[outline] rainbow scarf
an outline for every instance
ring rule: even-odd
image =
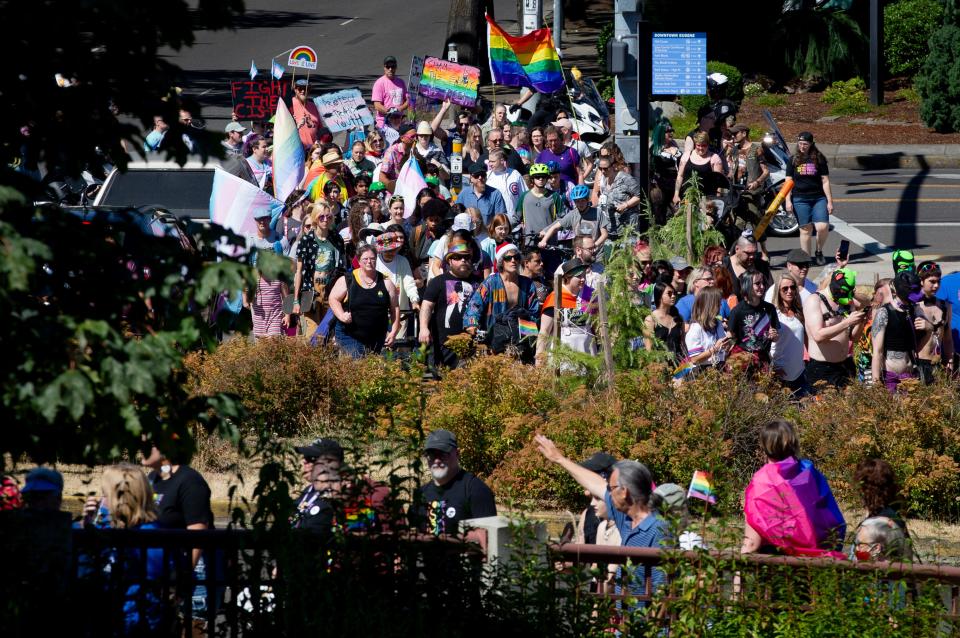
[[[526,35],[518,37],[510,36],[487,14],[488,34],[488,55],[493,83],[508,86],[526,86],[542,93],[552,93],[564,87],[564,76],[557,51],[554,46],[550,29],[544,28],[533,31]]]

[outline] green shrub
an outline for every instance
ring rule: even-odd
[[[900,89],[895,93],[895,99],[919,104],[921,100],[920,96],[916,89],[912,87]]]
[[[757,96],[753,101],[756,105],[768,108],[773,108],[785,105],[787,101],[785,97],[781,95],[764,93],[764,94]]]
[[[757,83],[751,83],[744,86],[744,96],[748,98],[753,98],[761,96],[765,93],[765,89],[761,84]]]
[[[707,74],[718,72],[728,77],[726,96],[737,103],[742,100],[744,96],[742,73],[734,66],[719,61],[707,61]],[[699,109],[710,104],[710,98],[706,95],[681,95],[678,100],[687,113],[691,113],[695,116]]]
[[[865,91],[866,86],[862,78],[856,77],[846,81],[837,81],[825,90],[821,98],[822,102],[832,105],[830,113],[834,115],[853,115],[867,112],[871,110]]]
[[[736,102],[741,101],[744,96],[743,79],[742,74],[738,68],[732,65],[723,62],[715,61],[707,61],[707,75],[717,72],[724,74],[728,79],[726,93],[726,97]]]
[[[614,36],[614,26],[613,22],[607,22],[601,30],[596,43],[597,59],[598,66],[601,71],[599,77],[596,78],[595,83],[602,98],[606,100],[614,97],[614,77],[605,71],[607,67],[606,52],[608,43]]]
[[[884,10],[884,59],[890,74],[913,76],[918,72],[929,51],[928,44],[929,38],[942,22],[943,14],[943,4],[941,0],[899,0],[887,5]]]
[[[951,0],[946,6],[943,26],[932,34],[930,41],[930,53],[923,62],[921,69],[915,80],[915,86],[922,99],[920,114],[925,124],[940,133],[946,133],[960,130],[960,29],[955,1]]]

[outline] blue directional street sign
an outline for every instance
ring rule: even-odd
[[[652,37],[652,95],[665,95],[706,94],[707,56],[707,41],[705,33],[683,32],[653,32]]]

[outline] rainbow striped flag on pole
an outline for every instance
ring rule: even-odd
[[[539,329],[536,322],[523,319],[518,319],[518,324],[519,338],[522,339],[526,337],[537,337],[539,333]]]
[[[695,471],[689,487],[687,497],[697,498],[708,502],[711,504],[716,504],[717,500],[715,491],[710,473],[703,471]]]
[[[488,55],[493,83],[507,86],[526,86],[542,93],[552,93],[563,88],[565,82],[558,53],[554,45],[550,28],[541,28],[521,37],[509,36],[489,15],[485,15],[488,26]]]

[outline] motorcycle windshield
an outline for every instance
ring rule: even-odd
[[[774,137],[775,144],[789,157],[790,151],[788,146],[782,133],[771,114],[768,110],[764,110],[763,115],[770,128],[770,131]]]
[[[610,114],[606,103],[601,97],[592,79],[583,77],[580,83],[581,92],[583,99],[593,107],[605,122],[609,120]]]

